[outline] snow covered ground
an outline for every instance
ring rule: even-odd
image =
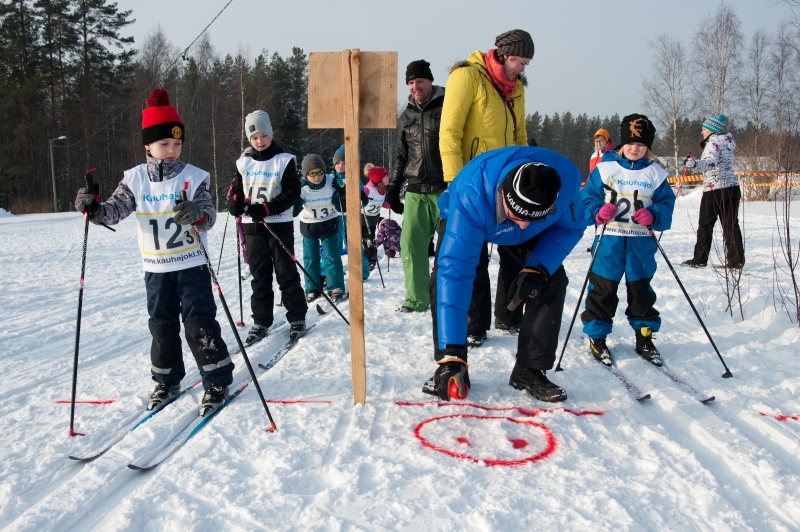
[[[579,326],[572,333],[562,372],[549,375],[570,394],[562,405],[543,404],[507,385],[515,354],[516,336],[492,330],[484,346],[470,355],[473,388],[466,404],[436,405],[419,388],[433,372],[429,313],[408,315],[395,312],[404,294],[400,261],[382,262],[385,290],[376,271],[366,284],[367,405],[352,405],[348,329],[337,315],[308,315],[315,328],[260,381],[280,430],[266,433],[267,419],[252,386],[166,462],[148,474],[129,470],[125,464],[146,456],[195,410],[202,390],[194,389],[93,463],[81,464],[65,458],[98,444],[144,405],[151,390],[147,314],[133,219],[124,220],[116,233],[90,226],[78,389],[79,399],[114,400],[111,404],[77,406],[77,427],[86,437],[68,437],[69,406],[55,403],[69,398],[83,221],[79,214],[10,216],[0,219],[1,353],[0,384],[0,528],[11,530],[627,530],[800,530],[800,330],[772,306],[772,243],[776,229],[772,205],[747,204],[745,218],[748,276],[743,277],[744,321],[725,312],[726,301],[713,270],[677,269],[734,376],[722,380],[722,367],[663,260],[653,282],[664,323],[656,341],[669,368],[717,401],[702,405],[633,353],[633,336],[620,305],[610,344],[620,369],[652,399],[638,404],[615,377],[589,356]],[[661,241],[674,264],[691,257],[699,196],[695,193],[680,199],[673,229]],[[594,232],[590,229],[565,264],[571,280],[560,337],[565,336],[591,256],[585,251]],[[233,225],[229,225],[220,277],[226,298],[238,317]],[[285,339],[286,327],[249,351],[254,362],[267,362]],[[216,265],[225,220],[223,215],[210,235],[210,249]],[[239,355],[234,383],[245,380],[247,371]],[[198,375],[187,349],[187,383]],[[234,343],[221,309],[218,314],[230,346]],[[793,231],[800,231],[800,218],[793,218]],[[498,266],[496,252],[491,267],[494,278]],[[245,323],[251,324],[245,298]]]

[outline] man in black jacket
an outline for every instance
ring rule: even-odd
[[[406,71],[406,81],[410,91],[408,106],[399,119],[395,158],[388,189],[388,198],[392,211],[404,215],[400,246],[406,286],[406,296],[403,304],[398,310],[402,312],[424,312],[430,304],[430,266],[428,258],[429,242],[439,226],[440,218],[437,200],[446,187],[443,177],[442,162],[439,150],[439,132],[444,96],[444,88],[434,85],[429,63],[423,60],[410,62]],[[400,202],[400,191],[407,181],[405,203]]]
[[[264,111],[254,111],[246,116],[245,129],[251,145],[236,162],[237,171],[232,181],[228,204],[230,214],[242,217],[250,268],[253,276],[252,285],[251,308],[254,325],[249,332],[245,343],[250,344],[263,338],[273,322],[273,268],[281,291],[283,304],[286,309],[286,318],[290,323],[290,336],[296,337],[306,332],[305,320],[307,305],[299,274],[293,260],[264,225],[264,221],[294,255],[293,207],[300,196],[301,189],[295,156],[287,153],[272,139],[273,132],[268,114]]]

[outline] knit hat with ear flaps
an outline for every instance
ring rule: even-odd
[[[501,34],[496,37],[495,44],[497,52],[507,57],[512,56],[522,57],[532,59],[534,55],[535,50],[531,35],[527,32],[519,29],[514,29]]]
[[[645,115],[637,114],[631,114],[623,118],[620,127],[620,146],[631,143],[640,143],[646,145],[648,149],[651,149],[655,137],[656,129],[652,122]]]
[[[262,110],[257,110],[248,114],[245,119],[245,133],[248,139],[255,133],[259,132],[273,139],[273,130],[268,113]]]
[[[315,168],[319,169],[326,173],[326,166],[323,159],[320,155],[316,154],[309,154],[304,157],[301,164],[302,176],[304,179],[307,176],[308,172]]]
[[[531,162],[522,164],[510,171],[501,183],[501,189],[505,203],[514,216],[520,219],[530,221],[540,221],[548,214],[554,212],[555,203],[562,184],[560,177],[556,170],[549,166],[539,163]]]
[[[382,167],[378,166],[374,166],[374,167],[370,169],[368,173],[368,177],[371,182],[376,184],[382,181],[384,177],[388,175],[388,170]]]
[[[723,114],[719,114],[721,115],[712,116],[706,119],[702,124],[702,128],[706,129],[710,131],[714,134],[719,134],[726,130],[726,123],[727,117]]]
[[[175,107],[170,105],[169,96],[166,90],[158,88],[151,93],[146,102],[147,106],[142,112],[142,135],[143,145],[147,145],[163,139],[184,139],[185,130],[183,123]]]

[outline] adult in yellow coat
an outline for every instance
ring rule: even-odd
[[[445,182],[452,181],[467,162],[479,154],[502,147],[527,145],[524,93],[526,82],[522,73],[534,55],[534,44],[529,33],[523,30],[515,29],[499,35],[495,41],[495,47],[486,53],[474,51],[466,61],[459,62],[452,66],[445,90],[446,97],[443,106],[440,129],[439,143]],[[478,266],[469,313],[467,347],[478,347],[486,337],[486,332],[491,326],[491,299],[488,269],[489,258],[488,248],[485,244],[481,260]],[[439,229],[443,232],[445,220]]]

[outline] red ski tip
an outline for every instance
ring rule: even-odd
[[[85,436],[85,434],[76,432],[71,428],[69,430],[69,436],[73,437],[78,436]]]
[[[245,323],[243,322],[237,322],[236,325],[238,327],[245,327]]]
[[[272,421],[269,428],[265,429],[267,431],[265,432],[271,433],[277,431],[277,427],[275,423],[273,422]]]

